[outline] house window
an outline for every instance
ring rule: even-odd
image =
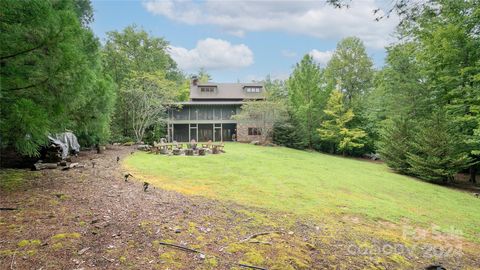
[[[215,87],[207,86],[204,86],[200,87],[200,92],[205,93],[213,93],[215,91]]]
[[[257,135],[261,135],[261,129],[259,128],[250,127],[249,129],[248,127],[248,135],[250,136]]]
[[[245,87],[245,91],[248,93],[259,93],[261,92],[261,88],[263,87],[253,86],[247,86],[249,87]]]

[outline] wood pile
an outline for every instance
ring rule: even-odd
[[[45,150],[43,160],[47,163],[53,163],[60,162],[62,159],[62,148],[59,146],[55,144],[50,144]]]

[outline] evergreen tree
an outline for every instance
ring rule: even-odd
[[[322,114],[322,109],[328,97],[328,95],[324,88],[322,88],[322,72],[311,56],[307,54],[303,58],[300,63],[297,63],[293,72],[287,82],[290,110],[298,131],[301,135],[302,143],[308,146],[308,148],[312,149],[314,145],[314,139],[317,135],[316,130]]]
[[[302,139],[301,135],[296,127],[297,125],[292,117],[287,117],[286,121],[276,123],[274,126],[273,135],[273,143],[283,146],[291,148],[299,149],[303,149],[307,147],[307,146]]]
[[[321,126],[318,130],[320,136],[320,140],[332,146],[332,152],[338,151],[344,154],[357,148],[360,148],[364,146],[362,139],[367,135],[364,131],[358,128],[349,128],[348,125],[353,118],[354,114],[352,109],[346,109],[344,103],[344,96],[340,91],[336,90],[331,93],[324,112],[325,114],[325,120],[322,121]]]
[[[383,126],[377,146],[382,160],[391,168],[401,173],[405,174],[409,173],[410,166],[407,160],[407,153],[411,146],[410,142],[413,135],[411,131],[412,125],[408,119],[400,116],[389,119],[383,123]]]
[[[409,151],[407,154],[407,161],[410,166],[409,172],[423,179],[431,181],[451,181],[456,173],[466,168],[472,164],[472,159],[461,148],[462,143],[459,139],[458,132],[451,124],[450,118],[443,112],[434,112],[433,116],[420,125],[415,130],[415,135]]]
[[[199,69],[197,76],[200,83],[207,83],[212,80],[212,76],[207,72],[205,68],[204,69],[203,67]]]
[[[13,146],[20,154],[32,156],[39,155],[39,148],[47,143],[47,134],[72,130],[83,138],[80,142],[108,139],[108,128],[113,101],[115,97],[110,78],[104,75],[100,63],[99,48],[100,44],[88,26],[92,16],[92,9],[89,1],[58,0],[28,0],[24,1],[6,0],[0,2],[2,13],[0,23],[0,46],[0,57],[2,77],[2,86],[0,90],[0,118],[1,148]]]

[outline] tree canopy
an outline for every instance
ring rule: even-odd
[[[1,75],[2,79],[1,98],[1,148],[13,146],[20,154],[35,156],[39,154],[39,148],[47,143],[47,134],[71,129],[76,132],[84,143],[94,141],[107,140],[109,133],[110,112],[113,107],[115,96],[110,78],[103,73],[99,52],[100,44],[88,27],[91,20],[92,10],[89,1],[62,0],[58,1],[28,0],[23,1],[8,0],[1,1],[2,17],[0,24],[0,38],[5,42],[1,42]]]

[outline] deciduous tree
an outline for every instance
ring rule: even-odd
[[[131,123],[134,134],[137,141],[142,141],[145,135],[145,130],[151,126],[166,121],[166,112],[168,107],[175,101],[176,93],[175,82],[167,79],[165,74],[160,72],[154,73],[135,73],[127,79],[126,79],[121,88],[121,93],[125,100],[131,119]]]
[[[344,154],[356,148],[360,148],[364,146],[362,139],[367,135],[364,131],[358,128],[350,128],[348,125],[354,116],[353,110],[351,108],[347,109],[344,104],[344,95],[338,90],[336,90],[331,92],[325,111],[325,116],[318,130],[321,141],[332,146],[332,152],[338,151]]]
[[[165,39],[152,36],[145,31],[132,24],[121,31],[112,31],[107,33],[107,41],[103,50],[104,56],[104,63],[105,69],[114,80],[117,87],[117,94],[118,98],[112,128],[116,138],[133,136],[137,137],[132,129],[132,117],[130,114],[131,110],[128,106],[128,101],[120,89],[124,85],[126,81],[139,74],[146,74],[158,72],[163,73],[165,78],[171,81],[175,81],[178,84],[173,88],[177,89],[179,99],[185,99],[185,91],[181,91],[186,88],[186,81],[184,76],[177,68],[176,64],[168,53],[168,43]]]

